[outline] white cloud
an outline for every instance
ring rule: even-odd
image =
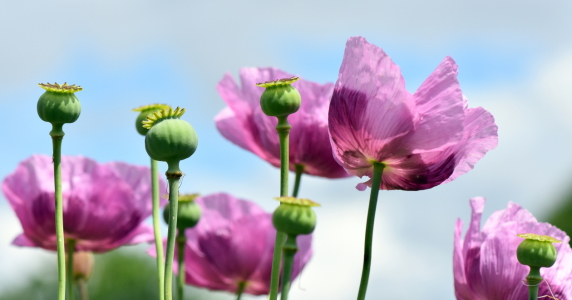
[[[390,39],[405,42],[416,48],[448,47],[452,44],[477,39],[482,44],[493,44],[497,47],[512,47],[516,43],[530,46],[541,43],[550,49],[569,43],[561,36],[567,36],[572,25],[570,1],[497,1],[461,2],[453,0],[376,2],[372,1],[308,1],[294,0],[287,3],[260,1],[214,1],[198,2],[172,1],[168,4],[149,1],[91,2],[10,2],[5,4],[0,14],[0,28],[4,28],[3,46],[0,50],[0,80],[3,84],[20,84],[40,74],[48,73],[74,56],[75,51],[92,51],[112,59],[113,64],[125,64],[140,56],[143,49],[156,48],[167,49],[182,60],[187,69],[192,69],[212,80],[217,80],[225,70],[235,70],[245,65],[275,65],[280,59],[272,53],[301,38],[309,43],[336,43],[342,46],[349,35],[365,35],[375,40]]]
[[[535,84],[533,94],[540,101],[551,106],[552,110],[561,120],[562,125],[566,126],[572,133],[572,49],[566,49],[568,50],[546,58],[539,67],[539,71],[533,80]]]

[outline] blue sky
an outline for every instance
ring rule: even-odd
[[[514,200],[538,216],[546,215],[566,191],[570,180],[572,124],[567,117],[572,110],[570,84],[564,78],[572,78],[572,43],[563,38],[572,26],[572,4],[561,0],[541,5],[533,1],[461,3],[453,0],[442,0],[429,4],[417,0],[383,4],[364,1],[348,3],[288,1],[288,5],[254,1],[194,3],[171,1],[168,5],[151,2],[60,2],[56,5],[8,4],[0,14],[0,28],[5,28],[4,47],[0,47],[0,105],[3,109],[4,144],[1,148],[0,178],[8,175],[20,161],[35,153],[51,153],[50,126],[38,119],[34,106],[43,90],[35,85],[40,82],[68,82],[85,87],[77,95],[84,109],[77,123],[65,125],[64,154],[89,156],[101,162],[120,160],[143,165],[148,163],[141,136],[134,131],[135,106],[158,102],[188,108],[184,118],[194,126],[200,139],[197,153],[180,166],[187,173],[181,191],[208,193],[224,191],[255,201],[270,212],[277,204],[270,199],[278,193],[278,171],[264,161],[224,140],[214,127],[213,117],[225,106],[214,88],[225,72],[236,75],[242,66],[275,66],[317,82],[336,81],[347,37],[360,34],[386,51],[401,68],[409,90],[413,92],[447,54],[453,57],[459,66],[459,80],[471,107],[483,106],[493,114],[499,126],[499,146],[484,157],[471,172],[448,184],[423,192],[381,192],[377,220],[371,299],[381,294],[400,299],[406,289],[411,299],[453,299],[452,274],[452,240],[455,218],[462,217],[467,223],[470,211],[467,199],[476,196],[488,197],[485,216]],[[361,264],[361,241],[368,194],[354,190],[358,177],[334,181],[304,177],[300,195],[324,204],[317,212],[319,220],[315,243],[316,254],[302,278],[304,290],[294,288],[292,296],[298,299],[347,299],[355,296]],[[43,250],[14,248],[8,244],[21,228],[5,201],[0,201],[0,213],[7,228],[0,236],[1,278],[26,260],[25,274],[34,270],[33,262],[50,263],[56,256]],[[336,268],[331,267],[331,260],[340,256],[349,257]],[[20,279],[16,276],[0,284],[0,290]],[[339,243],[338,234],[347,239]],[[426,252],[418,251],[421,243]]]

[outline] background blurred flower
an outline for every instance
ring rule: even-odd
[[[546,282],[539,285],[539,296],[547,295],[552,296],[546,284],[548,283],[555,297],[561,300],[572,299],[572,251],[569,245],[569,237],[561,230],[547,223],[539,223],[532,214],[515,203],[509,202],[506,209],[494,212],[485,224],[481,231],[480,225],[485,199],[478,197],[470,200],[472,212],[471,220],[464,241],[462,236],[463,223],[459,218],[456,223],[454,249],[454,276],[455,294],[458,300],[468,300],[505,299],[510,300],[527,299],[528,289],[521,281],[528,275],[529,268],[520,264],[516,257],[516,249],[523,239],[515,235],[522,233],[531,233],[551,236],[564,242],[555,244],[558,253],[558,258],[555,264],[550,268],[541,268],[541,274]]]
[[[185,250],[186,282],[192,285],[213,290],[221,290],[236,293],[241,283],[245,285],[244,293],[256,295],[268,294],[269,290],[272,256],[276,231],[272,225],[271,214],[265,212],[252,202],[234,198],[228,194],[221,193],[197,198],[196,202],[201,206],[203,213],[198,225],[191,229],[186,230],[187,242]],[[309,260],[312,254],[311,245],[312,235],[304,235],[297,238],[299,249],[294,260],[293,279],[297,276]]]
[[[221,111],[215,118],[216,125],[220,133],[226,138],[242,148],[252,152],[276,167],[280,167],[280,153],[278,136],[276,132],[277,118],[265,116],[260,107],[260,97],[264,89],[254,84],[294,76],[275,68],[241,68],[240,73],[240,88],[230,74],[226,74],[217,86],[219,93],[228,106]],[[302,102],[300,109],[295,113],[289,116],[288,120],[292,127],[290,134],[290,170],[295,171],[295,165],[304,165],[304,173],[312,175],[330,178],[339,178],[349,176],[339,164],[334,160],[328,134],[327,121],[327,111],[332,93],[333,86],[330,82],[323,85],[301,79],[292,84],[301,94]]]
[[[140,223],[151,214],[151,192],[149,167],[135,166],[120,162],[100,164],[88,158],[62,156],[62,182],[65,238],[76,239],[75,251],[88,251],[99,252],[108,251],[123,245],[150,241],[154,238],[150,227]],[[20,246],[37,247],[52,250],[56,250],[56,243],[54,217],[54,191],[52,158],[45,155],[35,155],[20,163],[15,171],[6,177],[2,184],[2,190],[20,220],[24,232],[14,239],[13,244]],[[160,181],[161,191],[166,189],[164,182]]]
[[[352,37],[348,41],[329,110],[329,127],[335,158],[349,173],[361,177],[365,175],[371,178],[373,173],[373,161],[385,163],[380,189],[423,190],[454,179],[472,169],[476,162],[497,145],[497,127],[491,114],[481,107],[468,109],[457,79],[457,67],[452,58],[446,57],[432,74],[428,77],[413,95],[407,91],[399,68],[381,48],[368,43],[363,37]],[[362,190],[371,185],[371,179],[363,184],[359,184],[358,189]]]

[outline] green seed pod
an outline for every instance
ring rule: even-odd
[[[299,79],[299,76],[261,83],[256,83],[257,86],[266,88],[262,94],[260,99],[260,103],[262,110],[266,115],[279,117],[280,116],[286,116],[291,114],[297,112],[301,104],[301,96],[297,89],[290,85]]]
[[[273,224],[276,229],[289,235],[309,234],[312,233],[316,225],[316,216],[311,207],[320,205],[308,199],[302,199],[291,197],[274,198],[282,203],[273,213]]]
[[[519,237],[525,238],[525,240],[518,245],[517,252],[517,258],[520,263],[532,267],[551,267],[555,262],[557,258],[557,251],[553,244],[554,243],[560,243],[562,242],[549,236],[532,234],[518,234]]]
[[[81,105],[74,93],[83,90],[80,86],[64,84],[62,85],[55,83],[53,84],[48,83],[44,84],[37,84],[47,91],[43,94],[42,94],[37,103],[37,111],[39,116],[43,121],[55,124],[73,123],[78,119],[81,112]]]
[[[199,221],[201,216],[201,210],[198,204],[194,201],[200,194],[190,194],[188,195],[179,195],[178,202],[178,210],[177,227],[179,230],[183,230],[194,227]],[[166,205],[163,213],[163,217],[166,223],[169,224],[170,214],[169,205]]]
[[[148,155],[155,160],[168,162],[169,167],[166,173],[171,173],[180,172],[178,165],[180,161],[190,157],[196,150],[198,143],[198,138],[194,129],[189,123],[179,118],[184,114],[185,110],[178,107],[175,110],[169,109],[158,111],[147,117],[147,120],[142,122],[144,127],[149,129],[145,137],[145,145]]]
[[[133,109],[133,111],[140,112],[135,122],[135,125],[137,132],[144,136],[145,136],[147,132],[149,129],[144,127],[142,122],[148,119],[147,118],[147,117],[155,112],[165,109],[165,110],[171,108],[169,105],[163,104],[149,104],[151,105],[146,105]]]

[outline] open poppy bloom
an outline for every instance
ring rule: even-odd
[[[352,37],[348,41],[329,109],[329,130],[335,159],[350,173],[359,177],[366,176],[372,177],[374,162],[384,164],[380,189],[420,190],[428,189],[445,182],[451,181],[472,169],[476,162],[497,145],[497,127],[491,114],[482,108],[468,108],[457,79],[457,66],[451,57],[446,57],[437,68],[423,83],[413,95],[407,91],[399,68],[382,49],[368,43],[363,37]],[[372,184],[372,179],[356,187],[361,190]]]
[[[254,84],[292,77],[292,75],[275,68],[241,68],[240,73],[241,86],[237,85],[230,74],[226,74],[217,86],[219,93],[228,106],[219,113],[215,118],[217,128],[225,138],[244,149],[252,152],[276,167],[280,167],[280,154],[279,139],[276,131],[277,119],[264,114],[260,106],[260,97],[264,90]],[[299,91],[302,99],[300,109],[295,113],[289,116],[288,120],[292,127],[290,134],[290,170],[295,171],[296,165],[303,166],[303,173],[328,178],[340,178],[349,176],[343,168],[334,160],[328,134],[327,113],[333,87],[332,83],[320,84],[301,79],[291,85]]]
[[[105,252],[124,245],[152,241],[153,233],[150,227],[142,223],[151,213],[151,180],[150,171],[148,167],[130,165],[122,162],[115,162],[100,164],[88,158],[82,157],[62,156],[62,173],[63,214],[65,239],[75,239],[75,251]],[[22,225],[23,231],[12,243],[17,246],[38,247],[50,250],[56,250],[54,185],[52,157],[44,155],[35,155],[20,163],[15,171],[6,177],[2,184],[2,191],[14,210]],[[161,190],[165,190],[165,183],[160,181]]]
[[[272,215],[264,211],[252,202],[235,198],[228,194],[220,193],[199,197],[195,200],[202,210],[202,216],[197,226],[186,230],[185,262],[186,282],[194,286],[237,293],[242,287],[244,293],[255,295],[268,294],[270,289],[271,266],[276,232],[272,224]],[[309,260],[312,254],[311,245],[312,235],[304,235],[297,238],[299,249],[294,259],[292,279],[296,278]]]
[[[566,233],[547,223],[539,223],[532,214],[515,203],[509,202],[506,209],[494,212],[489,218],[481,229],[481,220],[485,199],[477,197],[470,200],[472,212],[471,219],[464,240],[462,236],[463,224],[461,220],[457,220],[455,229],[453,262],[455,294],[458,300],[483,300],[504,299],[511,300],[528,299],[528,288],[523,281],[529,272],[529,267],[519,263],[516,254],[517,248],[524,239],[516,235],[523,233],[531,233],[551,236],[563,242],[554,245],[558,253],[556,262],[551,268],[542,268],[540,272],[544,280],[539,285],[539,296],[543,299],[553,299],[546,296],[555,297],[561,300],[572,299],[572,251],[569,245],[570,240]]]

